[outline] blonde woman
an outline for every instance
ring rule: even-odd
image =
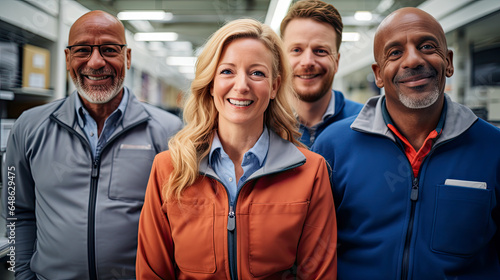
[[[326,164],[323,158],[302,147],[297,140],[297,124],[287,100],[291,92],[290,69],[283,52],[280,39],[269,27],[251,19],[232,21],[212,35],[198,59],[195,76],[184,112],[186,125],[169,143],[169,150],[157,156],[153,165],[140,222],[137,261],[137,279],[336,279],[336,220]]]

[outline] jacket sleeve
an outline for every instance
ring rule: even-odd
[[[160,177],[160,170],[163,165],[158,164],[158,155],[154,161],[145,196],[145,199],[139,223],[138,241],[138,245],[136,261],[136,275],[138,280],[143,279],[149,280],[156,279],[175,279],[175,270],[173,244],[170,227],[166,215],[162,210],[161,190],[164,182]]]
[[[303,231],[299,244],[297,260],[297,279],[337,279],[337,251],[336,247],[337,239],[337,230],[335,210],[329,179],[326,162],[322,157],[316,167],[312,166],[308,168],[317,168],[317,171],[310,201],[310,204]]]
[[[15,239],[10,240],[9,248],[12,245],[15,249],[15,276],[17,280],[32,279],[36,279],[35,273],[31,271],[30,266],[31,258],[33,254],[36,237],[35,196],[34,190],[35,184],[31,174],[31,169],[25,151],[24,137],[22,134],[22,126],[18,121],[13,127],[7,147],[5,164],[7,171],[6,183],[2,191],[3,209],[3,217],[6,218],[7,230],[7,236],[12,234],[10,231],[14,230]]]
[[[498,258],[498,265],[500,265],[500,211],[499,207],[496,207],[493,213],[494,220],[497,227],[496,234],[495,232],[494,239],[494,247],[496,251]],[[497,179],[498,177],[497,184],[495,189],[496,195],[496,202],[500,201],[500,191],[499,193],[500,187],[500,174],[497,174]],[[500,166],[499,169],[500,171]]]

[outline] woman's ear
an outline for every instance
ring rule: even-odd
[[[278,75],[278,76],[273,82],[272,86],[272,90],[271,94],[270,99],[275,99],[281,83],[281,76]]]

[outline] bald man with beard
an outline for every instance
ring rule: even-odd
[[[475,116],[471,110],[453,101],[444,91],[446,78],[453,75],[453,52],[447,48],[446,38],[442,27],[431,15],[417,8],[402,8],[388,15],[377,29],[374,40],[374,52],[375,62],[372,66],[377,86],[385,89],[385,95],[371,98],[357,117],[336,123],[322,133],[311,149],[323,155],[332,167],[331,178],[338,223],[338,279],[500,279],[500,232],[500,210],[498,204],[500,200],[500,130]]]
[[[6,163],[16,189],[4,188],[3,197],[11,196],[16,205],[4,204],[12,207],[5,213],[9,221],[15,220],[15,279],[135,279],[135,264],[138,224],[148,179],[154,156],[168,147],[166,142],[183,126],[179,118],[158,108],[138,101],[130,90],[123,85],[126,71],[131,65],[131,49],[127,47],[123,24],[115,17],[102,11],[91,11],[78,19],[71,27],[66,50],[66,66],[77,90],[67,97],[26,111],[19,118],[13,127],[6,151]]]

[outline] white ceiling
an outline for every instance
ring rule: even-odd
[[[167,22],[157,21],[149,21],[152,31],[161,32],[175,32],[179,34],[178,41],[186,41],[191,43],[193,51],[202,46],[208,37],[225,23],[231,20],[250,17],[265,22],[270,5],[273,0],[75,0],[82,5],[91,10],[103,10],[115,15],[124,10],[162,10],[173,13],[173,19]],[[364,28],[376,26],[382,18],[395,9],[406,6],[417,6],[426,0],[326,0],[325,2],[331,3],[338,9],[343,18],[344,26],[344,31],[354,31],[359,28]],[[359,10],[372,11],[377,16],[370,22],[364,23],[354,20],[354,12]],[[146,31],[129,21],[124,23],[131,32]],[[169,48],[169,43],[153,43],[158,47]]]

